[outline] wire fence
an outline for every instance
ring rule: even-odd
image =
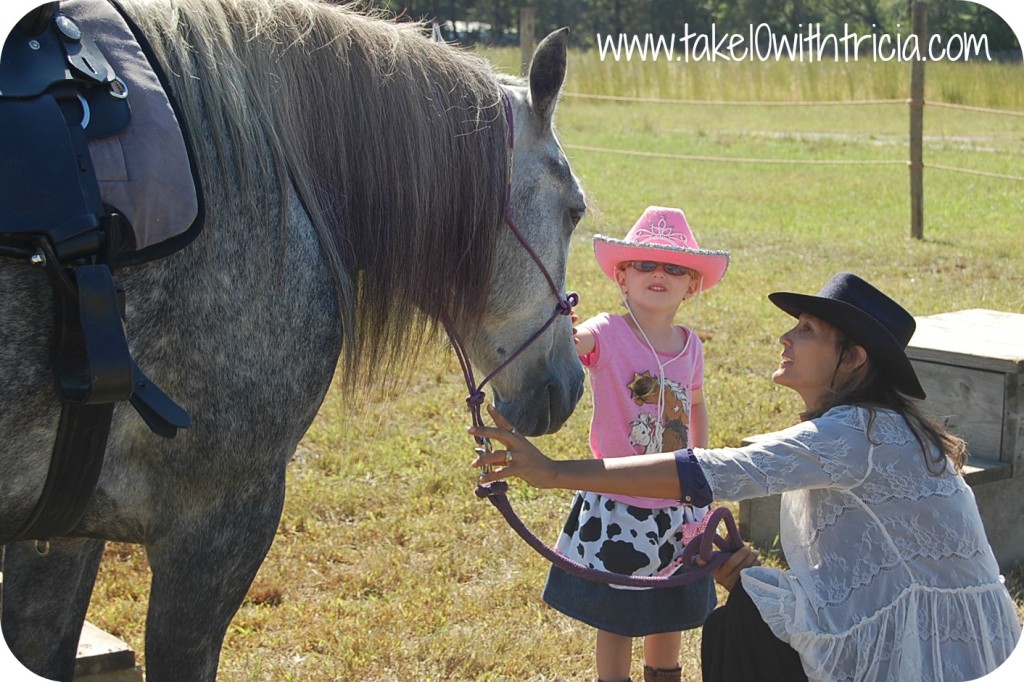
[[[810,159],[804,160],[763,158],[721,157],[698,155],[689,155],[604,148],[584,145],[564,144],[566,148],[575,150],[651,158],[659,158],[675,160],[751,164],[796,165],[844,165],[848,166],[859,165],[908,165],[907,161],[893,160],[818,160]]]
[[[760,107],[783,106],[832,106],[905,104],[909,103],[909,99],[830,100],[808,101],[770,101],[748,100],[697,100],[656,98],[572,93],[566,92],[563,97],[624,102],[687,105],[737,106],[755,106]]]
[[[909,98],[889,99],[787,101],[715,100],[700,100],[604,95],[566,92],[563,97],[574,99],[644,104],[662,104],[692,106],[751,107],[809,107],[911,105],[913,101]],[[678,154],[607,148],[585,145],[564,144],[567,149],[596,153],[687,161],[744,164],[831,166],[911,166],[909,159],[866,160],[829,160],[726,157]],[[940,164],[923,163],[922,168],[1018,182],[1024,182],[1024,176],[992,172]],[[925,106],[1001,116],[1024,118],[1024,112],[981,107],[936,101],[925,101]]]

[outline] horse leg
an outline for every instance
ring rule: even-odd
[[[232,492],[231,496],[209,502],[196,500],[195,508],[185,511],[169,530],[147,544],[148,559],[153,573],[146,632],[146,676],[148,682],[181,681],[202,682],[215,680],[222,643],[231,620],[242,602],[273,540],[282,512],[284,497],[284,467],[265,481],[253,481]]]
[[[6,545],[4,554],[2,631],[9,648],[24,666],[34,673],[50,680],[72,680],[79,639],[105,544],[102,540],[86,539],[56,539],[51,541],[49,552],[43,557],[31,542],[17,542]]]

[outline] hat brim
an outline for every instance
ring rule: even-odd
[[[873,317],[860,309],[843,301],[817,296],[787,292],[775,292],[768,295],[770,301],[785,312],[796,318],[805,313],[821,319],[844,332],[847,336],[867,350],[872,360],[888,372],[898,389],[909,396],[920,399],[926,397],[912,364],[902,344],[883,326]]]
[[[730,257],[727,251],[697,250],[649,244],[642,245],[597,234],[594,238],[594,249],[596,258],[603,272],[615,282],[615,269],[623,262],[648,260],[679,265],[695,270],[700,273],[702,278],[701,290],[706,290],[718,283],[724,277],[730,262]]]

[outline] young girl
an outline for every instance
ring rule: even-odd
[[[701,341],[692,330],[673,322],[681,303],[719,282],[729,265],[728,252],[700,250],[681,209],[649,207],[622,241],[598,235],[593,242],[597,259],[604,272],[618,285],[627,312],[621,315],[601,314],[576,327],[577,352],[589,372],[594,405],[589,444],[596,458],[670,451],[708,445],[708,415],[703,396],[703,354]],[[597,628],[596,657],[599,682],[629,681],[633,637],[644,637],[645,681],[680,681],[680,630],[699,627],[717,602],[711,578],[691,585],[665,589],[624,589],[588,581],[552,567],[542,598],[562,613]],[[629,575],[671,575],[685,541],[708,512],[673,500],[579,492],[558,542],[558,550],[589,567]]]

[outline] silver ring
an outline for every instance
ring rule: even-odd
[[[504,466],[507,467],[512,463],[512,454],[510,451],[506,451],[504,461]]]
[[[78,96],[78,100],[82,109],[83,114],[80,126],[83,130],[87,128],[91,120],[91,110],[87,100],[80,94]]]

